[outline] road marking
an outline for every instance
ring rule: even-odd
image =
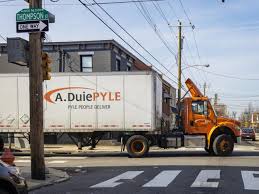
[[[133,179],[140,174],[144,172],[145,171],[128,171],[124,173],[113,178],[108,180],[92,186],[89,188],[112,188],[117,186],[123,183],[124,182],[116,182],[123,179],[129,180],[127,179]]]
[[[217,188],[219,184],[219,182],[208,182],[209,179],[220,179],[220,170],[201,170],[201,171],[197,177],[196,179],[191,186],[192,187],[206,187]]]
[[[62,161],[57,160],[53,161],[49,161],[46,163],[51,164],[63,164],[67,162],[68,161]]]
[[[241,171],[241,173],[244,185],[244,189],[249,190],[259,190],[259,177],[255,177],[254,175],[259,175],[259,171]]]
[[[167,187],[176,177],[181,171],[179,170],[166,170],[168,171],[163,171],[160,173],[150,181],[142,186],[143,187]]]
[[[14,163],[30,163],[32,161],[30,160],[15,160]]]

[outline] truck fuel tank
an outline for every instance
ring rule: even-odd
[[[196,136],[190,135],[184,135],[184,147],[191,148],[204,148],[206,144],[206,140],[205,136],[201,135],[200,136],[194,135]]]

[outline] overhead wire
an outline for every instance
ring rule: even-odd
[[[149,24],[158,37],[167,49],[173,56],[176,56],[176,52],[172,50],[172,47],[171,49],[168,43],[165,39],[157,26],[158,25],[155,25],[151,16],[149,12],[143,3],[139,2],[139,4],[141,8],[141,9],[137,6],[137,3],[136,5],[140,12],[142,14]],[[140,10],[142,9],[142,11]]]
[[[141,14],[148,23],[153,30],[160,40],[174,57],[174,58],[176,57],[176,53],[170,49],[170,48],[167,42],[162,36],[158,28],[157,29],[157,25],[154,23],[152,18],[148,11],[145,7],[145,6],[140,3],[139,3],[141,7],[141,8],[136,4],[135,4],[137,8]],[[172,74],[170,70],[167,71],[171,74]]]
[[[182,0],[178,0],[182,9],[183,9],[183,11],[189,23],[192,28],[192,34],[194,41],[195,46],[197,54],[200,64],[201,66],[202,64],[202,62],[200,53],[197,42],[196,37],[194,30],[195,26],[193,25],[191,20],[182,2]],[[203,74],[206,81],[205,82],[205,83],[209,83],[207,75],[205,73]],[[200,71],[204,71],[203,69],[199,69]]]
[[[0,0],[0,3],[4,3],[9,2],[16,1],[18,0]]]
[[[146,61],[150,64],[153,64],[145,57],[132,46],[120,35],[111,27],[99,16],[94,11],[88,7],[86,3],[82,2],[82,0],[77,0],[86,8],[96,17],[107,27],[117,36],[128,46],[140,56]],[[169,80],[177,84],[178,83],[171,78],[167,76],[166,76]],[[153,67],[154,67],[161,72],[161,70],[157,69],[154,65]],[[166,70],[168,69],[164,67]],[[184,88],[183,88],[184,90],[186,89]]]
[[[212,75],[221,77],[225,78],[234,79],[240,80],[253,81],[259,81],[259,78],[248,78],[240,77],[233,75],[229,75],[217,73],[206,70],[202,70],[203,71],[207,73]],[[193,67],[200,70],[202,69],[199,68],[197,67]]]
[[[142,2],[146,3],[144,2],[159,1],[166,1],[164,0],[130,0],[126,1],[119,1],[103,2],[98,3],[104,5],[122,4],[134,3],[138,2]],[[79,3],[57,3],[61,1],[59,0],[49,0],[53,3],[44,3],[44,5],[56,5],[60,6],[59,5],[67,6],[76,5],[80,5],[81,7],[81,4]],[[19,4],[20,5],[16,4],[5,4],[0,6],[23,6],[25,5]],[[4,1],[0,1],[0,3],[4,3],[9,2],[18,1],[20,0],[2,0]],[[91,3],[87,4],[87,6],[93,6],[97,4],[94,3]]]
[[[174,30],[173,31],[173,27],[167,18],[163,10],[159,4],[159,3],[152,2],[160,14],[167,24],[171,33],[174,38],[174,43],[175,41],[176,45],[178,44],[176,38],[176,34]],[[179,22],[180,20],[175,11],[173,7],[170,2],[166,2],[168,3],[170,8],[174,14],[174,15],[178,20]],[[198,84],[197,80],[196,79],[194,75],[193,77],[192,71],[189,69],[187,69],[190,75],[195,83]],[[190,65],[190,62],[189,64],[186,56],[184,52],[183,53],[183,61],[185,64],[186,65]],[[184,75],[183,71],[182,74]],[[190,50],[189,52],[191,53]]]
[[[135,39],[137,38],[132,37],[134,36],[130,34],[118,21],[114,19],[115,18],[110,15],[112,14],[109,14],[102,6],[101,7],[97,1],[93,0],[96,5],[98,5],[98,7],[108,15],[121,29],[136,42],[142,49],[146,52],[160,65],[166,70],[168,71],[168,69],[155,57],[154,56],[154,55],[149,52],[151,51],[149,51],[137,40]],[[170,73],[172,75],[176,78],[177,78],[176,76]]]

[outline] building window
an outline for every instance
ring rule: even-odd
[[[86,56],[82,55],[81,58],[81,72],[92,72],[93,68],[92,59],[92,55],[90,56]]]
[[[121,61],[118,59],[116,59],[116,71],[121,71]]]

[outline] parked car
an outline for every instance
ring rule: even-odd
[[[250,128],[243,128],[241,132],[241,138],[244,139],[252,139],[254,142],[256,139],[256,137],[254,129]]]
[[[0,194],[27,194],[28,192],[26,180],[22,177],[21,177],[19,169],[17,167],[11,166],[5,163],[0,160]]]

